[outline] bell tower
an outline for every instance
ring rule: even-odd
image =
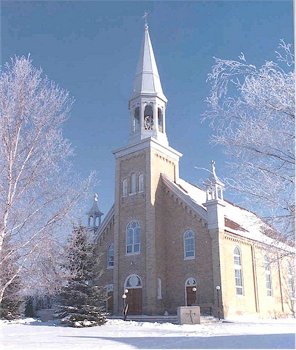
[[[130,312],[149,314],[154,314],[161,306],[161,300],[156,298],[160,279],[165,279],[165,271],[161,264],[162,254],[157,244],[162,233],[161,228],[161,215],[159,194],[161,190],[161,174],[165,174],[171,181],[177,181],[179,174],[179,158],[183,155],[169,146],[166,131],[165,116],[167,100],[163,92],[149,34],[147,22],[145,23],[143,39],[132,92],[129,102],[129,134],[128,145],[114,151],[116,162],[115,195],[114,214],[114,265],[113,274],[114,296],[114,312],[119,313],[123,306],[122,296],[125,289],[129,290],[127,300]]]
[[[142,44],[131,97],[129,101],[130,119],[130,134],[129,143],[133,144],[149,137],[152,137],[162,144],[168,147],[168,142],[165,127],[165,114],[167,99],[163,92],[157,67],[155,59],[149,34],[148,25],[146,21],[144,29],[144,36]]]

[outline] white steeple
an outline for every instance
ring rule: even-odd
[[[167,100],[163,93],[159,75],[156,63],[152,46],[149,34],[148,26],[149,25],[145,24],[144,38],[143,39],[140,55],[136,72],[136,76],[134,82],[131,100],[143,94],[148,95],[157,96],[167,103]]]
[[[224,227],[224,211],[225,203],[223,199],[223,195],[224,185],[221,181],[216,174],[215,161],[212,160],[211,163],[212,170],[209,177],[205,182],[206,190],[206,201],[203,205],[207,208],[208,224],[208,229],[222,230]]]
[[[212,170],[209,177],[208,178],[205,182],[206,187],[206,191],[207,201],[214,200],[223,200],[223,191],[225,186],[216,174],[215,161],[213,160],[212,159],[211,164]]]
[[[145,20],[144,36],[141,48],[133,89],[129,103],[131,123],[130,136],[130,143],[136,143],[147,138],[152,137],[162,144],[168,146],[167,137],[165,131],[165,112],[167,100],[163,93],[159,75],[151,43],[147,22]]]
[[[87,214],[88,214],[88,227],[91,229],[96,230],[101,224],[101,219],[102,215],[105,215],[99,210],[98,203],[98,195],[96,192],[94,195],[94,198],[92,206],[90,210]]]

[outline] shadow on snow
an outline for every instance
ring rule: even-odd
[[[132,346],[141,349],[295,349],[295,334],[273,334],[251,335],[239,335],[223,336],[201,337],[192,336],[182,337],[124,337],[118,338],[114,337],[77,336],[72,336],[79,338],[91,338],[101,340],[106,340]]]

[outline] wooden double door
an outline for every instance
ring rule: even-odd
[[[129,288],[128,291],[127,295],[126,302],[128,305],[128,314],[133,315],[143,314],[142,313],[142,288]]]

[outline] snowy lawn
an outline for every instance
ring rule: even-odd
[[[79,329],[57,326],[52,323],[47,323],[29,319],[14,323],[6,323],[0,320],[0,349],[22,349],[27,350],[44,349],[69,349],[73,350],[84,349],[160,349],[265,349],[295,349],[295,330],[296,324],[295,320],[274,320],[250,322],[218,323],[206,323],[199,325],[176,325],[168,323],[161,324],[157,323],[124,321],[113,319],[103,326]]]

